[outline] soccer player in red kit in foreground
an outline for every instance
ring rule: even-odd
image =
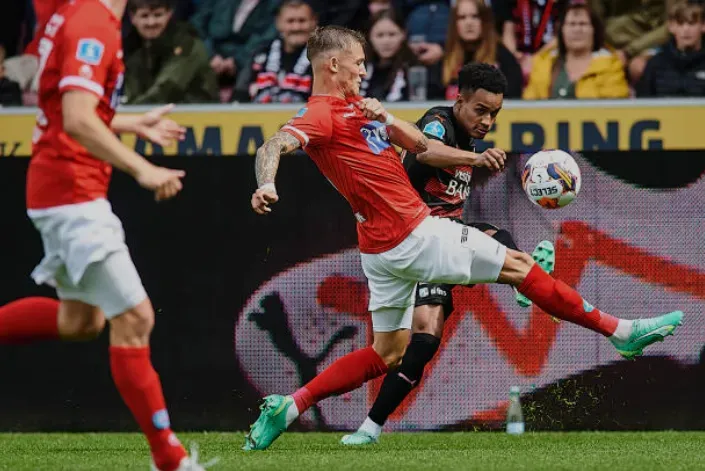
[[[322,399],[350,391],[398,366],[409,343],[416,282],[460,284],[495,283],[510,284],[550,315],[582,326],[608,337],[621,355],[630,358],[641,354],[644,348],[672,333],[681,322],[683,312],[677,311],[659,317],[632,321],[616,318],[591,306],[574,289],[548,275],[528,254],[508,248],[481,231],[444,218],[434,217],[410,183],[401,161],[392,144],[417,154],[425,152],[428,146],[427,138],[413,125],[394,118],[377,100],[359,98],[359,86],[365,74],[364,38],[358,33],[338,26],[327,26],[316,30],[308,41],[308,53],[314,74],[312,94],[306,107],[257,151],[256,172],[258,187],[250,202],[257,214],[267,214],[278,199],[274,183],[280,156],[302,147],[351,206],[356,218],[362,266],[368,281],[374,338],[372,346],[351,353],[339,359],[302,388],[288,396],[272,395],[265,398],[260,415],[247,436],[244,450],[264,450],[303,412]],[[500,170],[504,168],[505,154],[494,154]]]
[[[154,311],[125,244],[122,225],[106,199],[112,166],[131,174],[141,186],[153,192],[157,201],[171,199],[181,190],[184,172],[155,166],[120,142],[114,132],[134,132],[163,146],[183,137],[185,130],[173,121],[163,118],[170,106],[160,108],[141,116],[115,116],[124,67],[120,27],[127,0],[83,0],[63,5],[47,22],[38,44],[40,59],[39,110],[33,137],[33,149],[27,177],[27,213],[42,237],[45,255],[31,275],[37,284],[48,283],[56,288],[60,302],[47,298],[22,298],[0,308],[0,343],[7,344],[53,339],[84,340],[98,337],[108,319],[110,326],[110,368],[116,387],[148,440],[152,457],[152,469],[162,471],[199,471],[204,469],[195,456],[190,457],[171,429],[160,380],[151,363],[149,339],[154,322]]]

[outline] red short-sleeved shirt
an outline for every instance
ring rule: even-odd
[[[33,138],[33,150],[27,179],[27,205],[30,210],[89,201],[106,196],[112,168],[105,162],[92,157],[87,150],[65,133],[63,126],[62,105],[62,93],[71,90],[80,90],[95,94],[100,100],[95,112],[108,127],[115,113],[124,70],[119,20],[108,7],[99,0],[84,0],[64,5],[50,18],[41,34],[38,45],[40,58],[39,107]]]
[[[380,253],[395,247],[411,233],[430,212],[410,183],[399,156],[390,142],[385,124],[365,118],[354,102],[361,99],[349,100],[331,96],[316,95],[311,97],[306,106],[281,130],[296,137],[321,171],[350,204],[357,220],[359,244],[362,253]]]

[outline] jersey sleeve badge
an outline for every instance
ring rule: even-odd
[[[422,132],[430,136],[435,137],[441,140],[444,138],[446,132],[445,127],[437,120],[435,120],[430,122],[425,125]]]
[[[89,39],[79,39],[76,54],[76,58],[80,61],[90,65],[99,65],[103,56],[105,48],[104,44],[98,40],[93,38]]]

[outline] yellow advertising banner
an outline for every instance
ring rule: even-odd
[[[529,151],[544,148],[559,148],[578,151],[613,150],[705,149],[705,133],[700,129],[705,121],[705,104],[688,103],[684,106],[666,106],[660,104],[617,104],[613,102],[602,105],[598,102],[582,102],[573,106],[520,103],[516,105],[508,104],[500,114],[494,129],[486,137],[482,146],[493,146],[515,151]],[[296,113],[296,107],[285,108],[245,106],[241,107],[215,106],[184,109],[173,113],[173,118],[188,129],[185,141],[166,148],[155,147],[133,136],[122,136],[123,142],[146,155],[238,155],[253,154],[262,141],[274,133]],[[35,119],[32,111],[0,115],[0,157],[25,157],[31,154],[31,137]],[[419,119],[426,109],[439,103],[421,103],[415,106],[388,106],[397,117],[411,121]]]

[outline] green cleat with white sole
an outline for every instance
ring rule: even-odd
[[[246,436],[246,442],[243,448],[244,451],[259,450],[265,450],[287,429],[286,414],[289,407],[295,406],[292,396],[271,395],[266,397],[260,407],[261,412],[259,417],[254,424],[251,425],[250,431]]]
[[[546,273],[550,274],[554,271],[555,263],[555,249],[553,244],[549,240],[544,240],[537,245],[531,255],[534,260]],[[515,290],[515,297],[518,304],[523,307],[527,308],[532,305],[532,301],[519,292]],[[559,321],[555,318],[553,319],[557,321]]]
[[[350,434],[343,436],[340,442],[342,445],[351,446],[356,446],[373,445],[378,443],[378,438],[363,431],[358,430],[352,434]]]
[[[676,328],[682,324],[683,311],[675,311],[658,317],[645,319],[638,319],[633,321],[632,331],[629,337],[626,341],[622,341],[610,338],[610,341],[624,358],[629,359],[642,355],[644,349],[653,343],[663,341],[666,336],[672,335]]]

